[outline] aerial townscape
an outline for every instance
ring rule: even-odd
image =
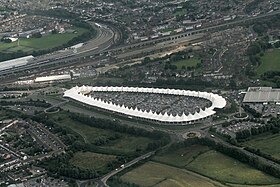
[[[59,0],[0,0],[0,187],[259,187],[280,187],[280,0]]]

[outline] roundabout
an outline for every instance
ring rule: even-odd
[[[247,117],[249,116],[245,113],[237,113],[233,115],[233,118],[236,119],[240,120],[245,119],[249,118]]]
[[[183,133],[183,138],[186,139],[198,137],[199,139],[201,137],[201,133],[196,131],[190,131],[192,132],[188,132],[184,134]]]

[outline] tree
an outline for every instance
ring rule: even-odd
[[[57,34],[58,32],[56,29],[52,30],[51,34],[52,33],[53,34]]]
[[[11,39],[3,37],[1,40],[2,42],[7,43],[11,43],[13,41]]]
[[[258,43],[254,43],[250,45],[247,50],[247,54],[250,55],[255,55],[259,53],[260,51],[261,53],[261,48],[259,44]]]
[[[151,62],[151,61],[150,57],[145,57],[143,61],[144,64]]]
[[[37,38],[41,38],[42,36],[43,35],[39,32],[32,34],[32,37]]]

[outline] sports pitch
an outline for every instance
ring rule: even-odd
[[[76,37],[79,36],[84,33],[88,31],[87,30],[82,28],[76,28],[76,27],[72,29],[76,31],[75,32],[58,34],[51,34],[43,36],[40,38],[28,38],[30,39],[24,38],[19,40],[19,46],[17,41],[10,43],[0,43],[0,52],[11,53],[17,52],[18,51],[29,52],[43,50],[50,49],[61,46]]]
[[[275,49],[265,52],[264,56],[262,57],[261,58],[261,62],[262,62],[260,66],[258,67],[256,71],[259,76],[265,73],[265,72],[272,71],[280,71],[280,49]]]

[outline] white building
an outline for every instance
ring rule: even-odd
[[[34,58],[31,54],[30,56],[27,56],[11,60],[0,62],[0,71],[6,70],[17,67],[23,66],[25,65]]]
[[[71,75],[69,74],[65,74],[63,75],[58,75],[48,76],[42,77],[38,77],[35,79],[35,83],[45,82],[49,82],[60,81],[71,80]]]

